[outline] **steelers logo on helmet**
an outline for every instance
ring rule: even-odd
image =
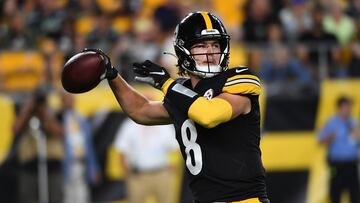
[[[229,62],[229,42],[230,38],[226,31],[226,30],[221,21],[214,15],[208,12],[194,12],[186,16],[177,26],[175,30],[174,43],[175,52],[178,58],[178,66],[193,74],[203,78],[210,78],[226,70]],[[220,52],[212,53],[207,53],[207,52],[192,54],[190,50],[194,44],[202,42],[206,40],[218,42],[220,48]],[[194,58],[202,55],[206,62],[203,64],[198,64]],[[215,61],[211,58],[215,55],[220,55],[219,61]]]

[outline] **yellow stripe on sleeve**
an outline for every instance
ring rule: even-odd
[[[200,12],[203,17],[205,21],[206,27],[208,29],[213,29],[212,23],[210,19],[210,17],[209,17],[207,12]]]
[[[214,98],[210,100],[208,100],[203,97],[199,97],[198,99],[193,102],[188,111],[188,115],[190,119],[191,119],[195,122],[206,128],[212,128],[222,123],[226,122],[230,120],[232,115],[232,108],[231,104],[227,101],[223,99],[219,98]]]
[[[260,83],[260,80],[257,76],[253,75],[245,74],[243,75],[236,75],[227,79],[226,83],[227,81],[227,83],[238,79],[251,79],[255,80]]]
[[[166,94],[170,85],[173,84],[171,83],[175,81],[171,78],[170,78],[162,85],[161,89],[164,94]]]
[[[223,87],[223,92],[229,93],[232,94],[245,94],[256,95],[260,95],[261,91],[261,87],[258,85],[254,83],[246,82],[242,83],[237,83],[232,85],[226,86]]]

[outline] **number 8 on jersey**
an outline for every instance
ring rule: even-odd
[[[181,127],[181,131],[182,141],[185,147],[186,157],[186,165],[191,174],[195,175],[199,174],[202,168],[202,154],[200,146],[197,142],[196,144],[197,136],[197,131],[195,125],[193,121],[189,119],[188,119],[186,120],[185,120]],[[191,156],[191,151],[193,152],[193,156]]]

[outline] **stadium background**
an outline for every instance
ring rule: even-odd
[[[328,203],[328,170],[326,166],[325,149],[316,142],[316,133],[328,117],[333,114],[336,98],[341,95],[348,95],[354,100],[354,115],[359,118],[360,112],[360,69],[359,65],[360,7],[355,6],[357,0],[336,0],[326,1],[304,0],[192,0],[61,0],[1,0],[0,29],[0,186],[8,189],[0,191],[0,196],[10,199],[17,195],[14,190],[16,165],[12,151],[15,141],[11,132],[11,127],[19,107],[27,96],[41,83],[51,84],[54,91],[48,96],[53,109],[59,109],[59,100],[56,90],[60,88],[60,75],[62,66],[69,57],[85,47],[101,48],[110,55],[115,66],[119,67],[125,79],[134,84],[137,90],[155,95],[157,99],[161,99],[161,93],[146,86],[133,82],[130,62],[149,58],[162,64],[175,76],[175,60],[169,55],[163,55],[163,51],[172,52],[170,44],[174,26],[185,13],[196,10],[205,10],[213,12],[222,19],[232,38],[231,49],[230,66],[245,65],[260,75],[269,54],[285,51],[290,57],[300,62],[302,69],[311,73],[311,80],[303,81],[295,75],[274,80],[263,78],[264,93],[261,99],[262,109],[262,141],[263,161],[268,174],[268,192],[273,203]],[[102,82],[97,88],[87,93],[76,95],[78,110],[94,124],[95,133],[93,138],[97,155],[100,160],[104,181],[101,185],[93,189],[94,199],[99,202],[116,201],[121,203],[124,196],[124,186],[122,170],[116,153],[112,146],[113,137],[124,116],[106,83]],[[327,31],[335,34],[337,43],[326,44],[308,43],[301,40],[301,35],[316,29],[308,20],[317,4],[321,4],[324,9],[324,16],[331,17],[338,14],[353,26],[345,27],[326,27],[325,17],[323,24]],[[170,158],[178,165],[176,187],[179,193],[173,198],[175,202],[186,202],[187,190],[183,190],[182,161],[178,154]],[[263,20],[254,36],[249,36],[253,15]],[[315,63],[308,56],[312,52],[317,52]],[[276,24],[280,34],[275,31],[269,32]],[[342,198],[347,202],[347,194]],[[153,202],[150,196],[149,202]]]

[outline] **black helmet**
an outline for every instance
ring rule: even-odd
[[[219,73],[226,70],[229,62],[229,42],[230,38],[225,29],[222,23],[217,17],[212,14],[208,12],[194,12],[187,15],[177,26],[175,30],[174,44],[175,52],[178,58],[178,64],[179,68],[185,69],[191,73],[199,76],[205,78],[213,77]],[[218,40],[220,45],[221,55],[219,64],[215,66],[210,66],[208,63],[208,66],[204,67],[199,66],[195,61],[190,51],[191,46],[198,42],[202,41],[204,40]]]

